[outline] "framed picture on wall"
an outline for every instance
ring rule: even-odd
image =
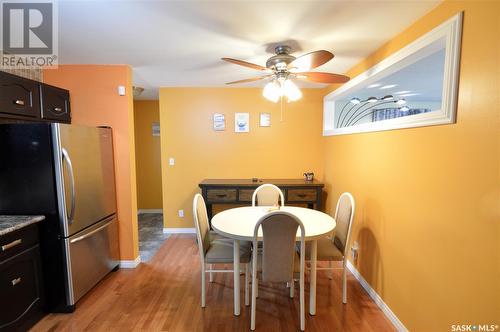
[[[271,125],[271,114],[269,113],[260,113],[260,126],[263,127],[270,127]]]
[[[249,132],[249,113],[235,113],[235,132],[239,133],[248,132]]]
[[[216,131],[224,131],[225,129],[225,116],[224,114],[216,113],[214,114],[213,115],[213,129]]]

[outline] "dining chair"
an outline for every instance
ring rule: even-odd
[[[349,250],[349,244],[351,235],[352,225],[355,209],[355,201],[353,197],[350,193],[346,192],[339,197],[334,218],[336,222],[335,232],[334,236],[328,236],[317,240],[317,261],[329,261],[329,267],[319,268],[318,266],[316,270],[330,270],[339,269],[332,266],[332,262],[337,261],[342,261],[342,302],[347,304],[347,271],[346,267]],[[306,259],[310,261],[310,247],[309,244],[306,248]],[[329,277],[332,278],[331,271]]]
[[[284,196],[280,188],[275,185],[271,184],[263,184],[257,188],[254,192],[252,196],[252,206],[275,206],[279,204],[279,200],[281,199],[281,206],[284,206]]]
[[[294,288],[293,283],[295,277],[299,279],[300,300],[300,330],[305,330],[304,291],[305,245],[305,231],[304,226],[299,218],[290,213],[282,211],[275,211],[261,217],[255,225],[253,239],[253,248],[257,247],[259,229],[262,228],[263,251],[252,252],[252,295],[251,318],[251,330],[255,330],[256,303],[259,278],[265,282],[291,282],[290,293],[290,297],[293,297]],[[296,234],[300,227],[300,257],[295,250]]]
[[[234,259],[233,252],[233,240],[224,237],[210,230],[205,202],[203,198],[200,194],[195,194],[193,201],[193,213],[195,224],[201,264],[201,306],[204,308],[206,304],[206,273],[210,273],[210,282],[212,282],[212,273],[234,273],[233,269],[213,269],[213,264],[232,264]],[[249,271],[250,255],[251,251],[250,242],[246,241],[240,241],[240,263],[245,266],[245,304],[249,305]]]

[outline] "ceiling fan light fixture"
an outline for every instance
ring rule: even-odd
[[[283,93],[290,101],[294,101],[298,100],[302,97],[302,93],[298,87],[294,84],[292,80],[288,79],[286,79],[282,85]]]
[[[282,94],[280,84],[276,81],[271,81],[266,84],[263,90],[263,96],[270,101],[274,102],[275,104],[279,100]]]

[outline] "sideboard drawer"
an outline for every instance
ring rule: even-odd
[[[208,201],[213,202],[232,202],[236,201],[236,196],[237,190],[235,189],[211,189],[207,191],[207,197]]]
[[[237,199],[241,202],[250,202],[252,201],[252,197],[255,190],[256,189],[240,189],[239,192],[239,199]]]
[[[306,201],[311,201],[316,200],[317,196],[317,191],[313,189],[289,189],[288,192],[287,201],[297,202]]]

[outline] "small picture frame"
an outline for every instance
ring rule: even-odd
[[[152,136],[157,137],[161,136],[160,135],[160,123],[158,122],[153,122],[152,125]]]
[[[260,113],[260,127],[270,127],[271,125],[271,114],[269,113]]]
[[[225,115],[220,113],[217,113],[213,114],[213,129],[216,131],[224,131],[225,129]]]
[[[249,113],[235,113],[235,131],[236,133],[240,133],[249,132]]]

